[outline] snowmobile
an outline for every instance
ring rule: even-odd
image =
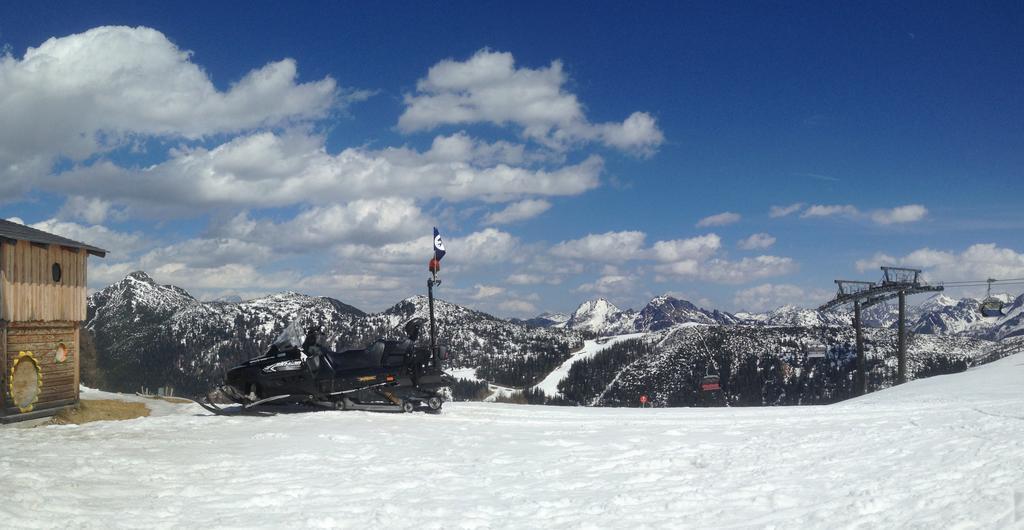
[[[411,412],[424,407],[430,411],[440,411],[444,400],[441,390],[454,381],[441,368],[447,352],[443,346],[423,347],[414,344],[426,319],[414,318],[405,325],[406,340],[378,340],[365,348],[334,352],[323,345],[321,336],[314,328],[303,332],[297,318],[288,325],[263,355],[240,364],[227,372],[225,382],[217,391],[248,410],[267,404],[307,404],[344,410]],[[206,402],[199,403],[214,413],[230,412],[216,404],[212,396],[208,394]]]
[[[447,356],[447,349],[437,344],[437,328],[434,316],[434,287],[441,284],[437,274],[446,251],[438,230],[434,226],[433,237],[434,255],[427,266],[431,275],[427,281],[430,324],[429,347],[415,346],[426,319],[414,317],[405,324],[404,329],[407,339],[399,341],[379,339],[366,348],[335,352],[326,347],[316,329],[307,330],[304,337],[297,318],[291,322],[262,356],[243,363],[227,372],[224,384],[216,391],[242,406],[241,412],[252,411],[259,413],[256,407],[269,404],[308,404],[345,410],[412,412],[425,406],[429,411],[439,412],[444,402],[442,388],[453,385],[454,379],[443,371],[442,362]],[[230,413],[218,405],[210,392],[199,404],[210,411],[219,414]]]

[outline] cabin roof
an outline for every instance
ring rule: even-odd
[[[28,241],[32,243],[60,245],[60,246],[84,249],[89,253],[101,257],[105,257],[107,251],[101,248],[79,242],[14,222],[0,219],[0,239]]]

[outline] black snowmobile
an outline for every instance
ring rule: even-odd
[[[426,320],[416,317],[405,325],[406,340],[377,340],[366,348],[335,352],[322,345],[320,334],[312,329],[304,333],[297,320],[293,321],[272,344],[264,355],[250,360],[228,371],[225,384],[218,389],[220,393],[249,410],[264,404],[307,404],[346,410],[412,412],[422,406],[433,412],[440,410],[444,400],[441,390],[453,381],[441,368],[447,350],[441,346],[424,347],[414,345]],[[229,412],[215,404],[210,395],[203,407],[216,413]]]
[[[445,250],[439,231],[434,227],[434,256],[428,266],[431,276],[427,281],[430,324],[429,347],[415,346],[426,319],[414,317],[404,325],[406,339],[400,341],[379,339],[366,348],[334,352],[325,346],[315,328],[304,332],[296,319],[291,322],[263,355],[233,368],[226,374],[225,383],[216,391],[243,406],[241,411],[253,410],[264,404],[306,404],[348,410],[411,412],[424,406],[431,411],[440,411],[444,400],[441,390],[455,381],[443,371],[442,362],[447,356],[446,348],[437,345],[437,330],[434,315],[433,289],[442,283],[437,277]],[[221,414],[230,412],[217,405],[211,394],[200,405],[214,413]]]

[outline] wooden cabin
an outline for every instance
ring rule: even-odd
[[[81,323],[86,319],[87,263],[89,254],[104,258],[105,250],[16,223],[0,219],[0,368],[0,424],[51,415],[63,408],[77,404],[79,397],[79,332]]]

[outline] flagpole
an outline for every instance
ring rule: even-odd
[[[434,226],[433,233],[433,237],[434,255],[429,264],[428,269],[432,275],[427,279],[430,326],[430,348],[434,361],[435,367],[440,367],[440,357],[437,345],[437,330],[434,309],[434,304],[433,287],[441,284],[441,280],[437,280],[437,274],[440,269],[440,261],[444,256],[446,251],[438,229]]]
[[[434,301],[433,288],[435,284],[439,284],[441,281],[436,280],[436,276],[432,273],[432,277],[427,279],[430,328],[430,346],[432,355],[436,356],[436,326],[434,310]]]

